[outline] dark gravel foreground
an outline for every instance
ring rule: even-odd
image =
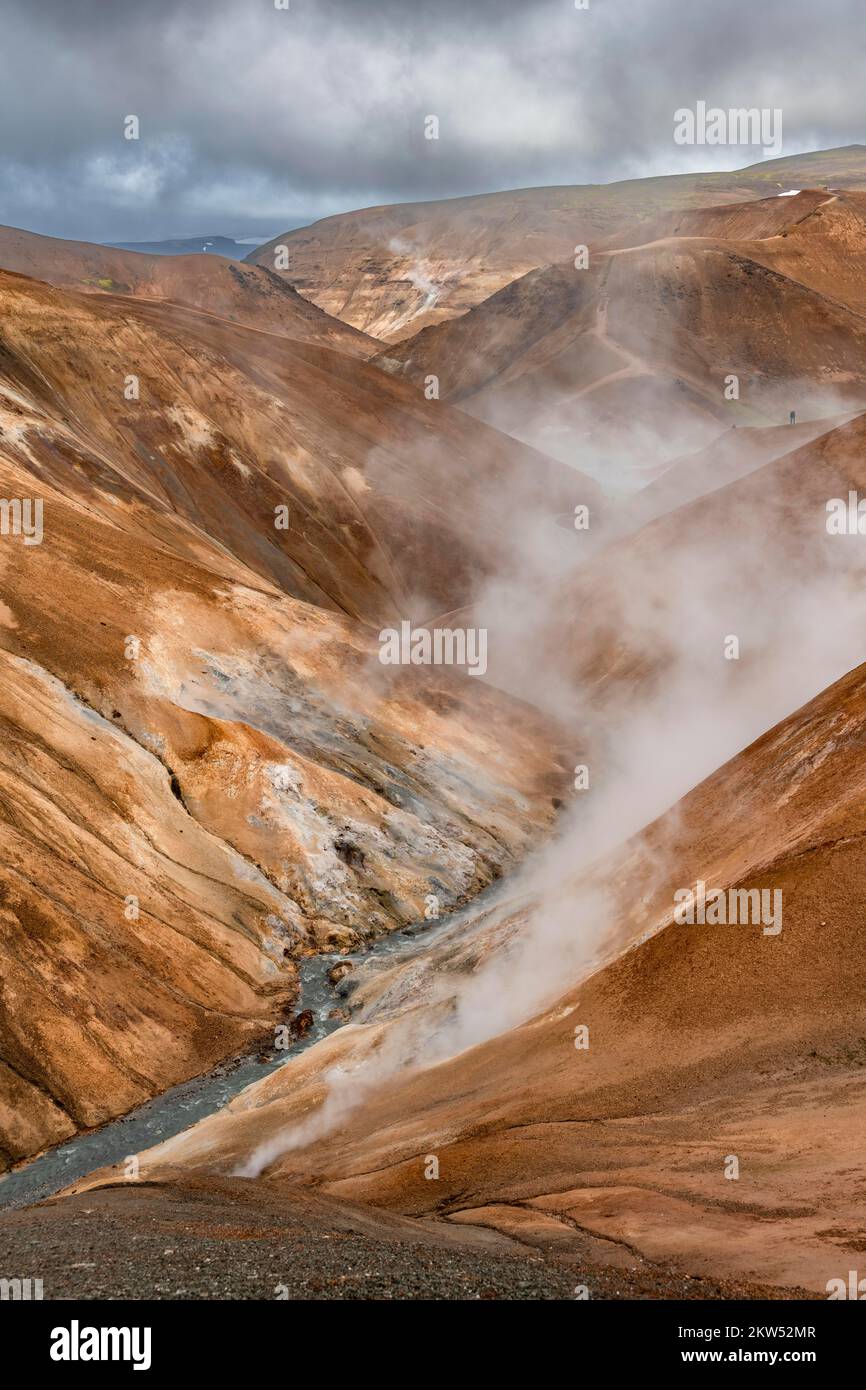
[[[348,1300],[573,1300],[577,1285],[586,1285],[593,1299],[704,1299],[816,1297],[803,1291],[691,1278],[666,1267],[638,1260],[627,1269],[570,1261],[529,1250],[492,1233],[441,1222],[418,1222],[323,1197],[305,1188],[279,1193],[231,1181],[170,1187],[149,1184],[101,1189],[0,1216],[0,1277],[43,1278],[45,1299]]]

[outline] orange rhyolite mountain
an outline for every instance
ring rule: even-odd
[[[788,423],[792,409],[801,421],[840,414],[866,405],[866,324],[862,286],[866,272],[866,194],[806,191],[796,196],[680,214],[640,228],[611,246],[592,247],[586,268],[563,264],[532,271],[463,315],[385,348],[376,360],[388,370],[418,380],[436,374],[443,398],[611,485],[649,481],[680,455],[707,447],[725,428]]]
[[[112,293],[144,299],[184,304],[220,319],[336,349],[364,359],[379,349],[376,341],[325,314],[297,293],[285,279],[262,267],[235,262],[214,254],[166,256],[133,252],[107,246],[42,236],[22,229],[0,226],[0,268],[42,280],[61,288],[97,294]]]
[[[391,342],[465,312],[513,280],[542,265],[573,258],[576,248],[633,228],[649,216],[767,197],[796,188],[866,188],[866,146],[850,147],[766,161],[732,172],[638,179],[609,184],[531,188],[450,199],[367,208],[334,216],[283,234],[251,252],[246,261],[277,271],[320,308],[373,336]]]
[[[522,496],[526,506],[560,505],[573,497],[574,475],[496,432],[331,348],[213,320],[208,313],[164,302],[66,292],[0,271],[0,495],[42,505],[42,542],[31,544],[4,519],[0,621],[0,715],[3,725],[0,903],[0,1158],[6,1164],[130,1107],[260,1037],[294,1004],[299,954],[351,946],[418,919],[431,891],[448,907],[471,897],[524,853],[553,818],[565,775],[554,725],[457,669],[383,667],[378,659],[380,627],[451,607],[497,557],[504,499]]]

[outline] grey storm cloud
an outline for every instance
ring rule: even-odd
[[[861,141],[866,111],[859,42],[864,29],[862,0],[590,0],[586,10],[564,0],[291,0],[287,10],[262,0],[0,0],[0,221],[54,234],[107,240],[218,232],[276,233],[292,222],[353,207],[531,185],[587,182],[749,163],[762,152],[676,146],[672,138],[674,110],[702,99],[713,105],[782,108],[785,153]],[[132,113],[140,120],[140,140],[123,139],[123,119]],[[439,118],[439,140],[424,140],[424,117]]]

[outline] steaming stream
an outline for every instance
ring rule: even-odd
[[[222,1062],[210,1072],[180,1083],[125,1115],[58,1145],[0,1177],[0,1208],[16,1208],[44,1200],[98,1168],[116,1164],[134,1154],[174,1136],[222,1108],[249,1085],[260,1081],[348,1021],[328,1016],[340,1001],[336,989],[328,980],[328,973],[336,962],[350,961],[356,969],[374,959],[410,957],[426,949],[433,940],[491,902],[505,891],[507,880],[493,883],[467,905],[434,924],[415,924],[408,939],[404,932],[395,932],[354,953],[319,955],[302,960],[299,965],[300,987],[296,1013],[311,1009],[314,1020],[308,1032],[272,1060],[262,1062],[248,1052]]]

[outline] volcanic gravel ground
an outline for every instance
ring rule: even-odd
[[[585,1284],[594,1299],[706,1299],[815,1297],[800,1290],[691,1278],[663,1265],[640,1261],[626,1270],[548,1258],[482,1232],[455,1231],[441,1223],[417,1223],[326,1199],[302,1189],[285,1194],[249,1193],[242,1184],[224,1183],[169,1189],[147,1185],[87,1193],[6,1214],[0,1221],[0,1276],[43,1278],[45,1299],[355,1300],[478,1299],[541,1300],[574,1299],[576,1286]]]

